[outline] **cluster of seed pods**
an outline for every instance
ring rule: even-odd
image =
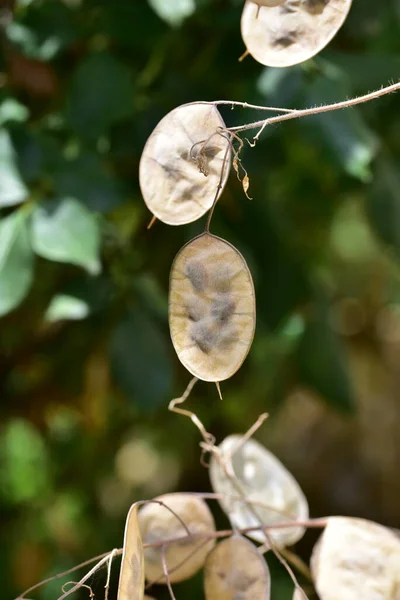
[[[218,383],[232,376],[242,364],[251,346],[255,327],[255,295],[251,274],[243,257],[237,249],[224,240],[207,231],[184,246],[173,261],[170,277],[169,306],[169,322],[172,341],[179,358],[188,371],[201,380]],[[146,204],[157,218],[168,224],[177,225],[191,222],[204,215],[218,198],[216,191],[223,188],[227,179],[231,162],[229,140],[219,133],[225,126],[217,108],[213,104],[204,102],[180,106],[165,116],[156,127],[146,143],[141,159],[139,172],[141,189]]]
[[[352,0],[247,0],[242,13],[241,26],[242,37],[248,52],[259,62],[267,66],[280,67],[286,67],[298,64],[318,54],[332,39],[343,25],[352,4]]]

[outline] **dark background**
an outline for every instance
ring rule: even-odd
[[[178,228],[157,223],[148,233],[150,216],[138,189],[138,161],[146,138],[168,110],[188,101],[228,99],[285,107],[302,107],[346,99],[397,80],[400,66],[400,3],[395,0],[356,0],[344,26],[328,48],[308,63],[286,69],[264,68],[249,57],[237,63],[244,49],[240,34],[241,0],[22,0],[1,2],[0,119],[0,502],[0,562],[1,598],[10,599],[32,584],[101,552],[121,546],[126,511],[133,501],[169,491],[210,490],[207,472],[199,463],[198,433],[188,420],[167,412],[167,402],[182,392],[190,378],[175,356],[167,328],[167,294],[169,269],[176,251],[202,228],[202,222]],[[273,126],[265,131],[256,148],[246,148],[242,158],[250,178],[249,201],[233,173],[215,214],[212,230],[238,247],[247,259],[255,281],[258,311],[257,331],[252,350],[241,370],[222,386],[224,401],[220,403],[214,385],[199,383],[189,403],[220,442],[226,434],[245,431],[264,410],[270,412],[270,420],[257,435],[295,474],[307,495],[312,515],[341,514],[364,516],[400,528],[400,375],[400,277],[398,259],[400,252],[400,99],[394,94],[358,108]],[[274,600],[291,599],[291,584],[271,559]],[[260,113],[227,107],[222,113],[230,126],[260,118]],[[178,597],[202,598],[201,575],[196,580],[175,588]],[[28,597],[52,600],[61,595],[59,581]],[[298,547],[306,561],[316,534],[308,533]],[[104,573],[92,582],[96,597],[103,598]],[[219,526],[228,524],[215,506]],[[156,598],[167,598],[163,589],[153,591]],[[184,20],[179,6],[188,9]]]

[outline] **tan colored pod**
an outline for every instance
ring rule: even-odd
[[[127,517],[125,529],[123,552],[120,573],[117,600],[144,600],[144,554],[138,521],[138,507],[135,503],[130,509]]]
[[[262,555],[258,553],[257,548],[247,539],[239,535],[233,535],[218,544],[208,556],[204,571],[205,600],[270,600],[271,577],[268,566]]]
[[[288,67],[306,61],[318,53],[331,41],[345,21],[353,0],[287,0],[280,6],[272,7],[260,5],[248,0],[244,6],[241,22],[241,31],[243,40],[249,53],[261,64],[274,67]]]
[[[272,7],[278,6],[283,4],[286,0],[250,0],[259,6]]]
[[[182,225],[196,220],[205,214],[212,206],[219,183],[228,141],[219,134],[214,135],[220,127],[226,128],[218,109],[211,103],[197,102],[177,107],[167,114],[157,125],[149,137],[142,152],[139,168],[139,182],[144,200],[149,209],[159,220],[170,225]],[[230,166],[230,150],[224,172],[221,193],[229,174]],[[192,157],[198,158],[202,145],[196,143],[208,140],[199,164]]]
[[[204,381],[218,382],[229,378],[239,369],[248,354],[254,335],[256,317],[255,310],[255,295],[252,277],[245,261],[239,251],[226,241],[207,232],[192,240],[182,248],[176,257],[171,268],[169,298],[169,322],[172,341],[179,358],[185,367],[195,376]]]
[[[229,435],[219,446],[220,455],[236,476],[234,482],[228,476],[216,457],[212,455],[209,472],[213,491],[224,496],[220,504],[234,526],[239,529],[264,525],[272,525],[279,522],[298,520],[303,521],[308,519],[309,514],[308,503],[299,485],[292,475],[275,456],[259,443],[252,439],[248,440],[241,444],[241,435]],[[293,545],[304,535],[304,527],[297,526],[269,530],[269,537],[278,548]],[[260,543],[268,543],[264,531],[258,530],[246,534]],[[240,490],[246,499],[247,503],[239,498]],[[248,502],[254,502],[250,508]]]
[[[396,600],[400,599],[400,541],[392,531],[376,523],[362,519],[341,517],[329,517],[327,526],[314,548],[311,560],[312,575],[316,589],[321,600]]]
[[[141,534],[144,544],[159,543],[165,540],[187,536],[187,532],[180,521],[174,514],[178,515],[192,535],[181,541],[165,545],[165,559],[171,583],[183,581],[191,577],[203,567],[207,554],[214,546],[216,540],[212,539],[205,543],[204,535],[215,533],[215,525],[213,517],[205,501],[190,494],[178,493],[171,493],[156,498],[172,509],[173,513],[165,507],[156,503],[148,503],[140,509],[138,517]],[[145,548],[145,575],[147,580],[165,584],[166,582],[163,572],[161,553],[161,546],[150,548]]]

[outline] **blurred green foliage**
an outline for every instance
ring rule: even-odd
[[[199,466],[198,436],[189,422],[167,413],[167,402],[182,392],[189,378],[172,350],[167,325],[168,272],[176,251],[202,228],[200,222],[177,229],[157,223],[149,232],[145,229],[150,218],[138,189],[138,163],[144,142],[161,117],[180,104],[197,100],[233,99],[259,104],[298,108],[337,101],[371,90],[399,77],[400,8],[397,0],[355,2],[348,19],[336,39],[316,59],[289,69],[264,68],[248,58],[241,64],[237,60],[243,51],[239,28],[242,0],[8,0],[1,5],[0,112],[0,437],[0,571],[3,598],[10,599],[34,582],[121,544],[125,513],[134,500],[177,489],[208,490],[207,472]],[[347,358],[350,341],[374,347],[378,356],[397,322],[400,286],[397,260],[400,248],[400,102],[394,94],[364,106],[270,127],[254,149],[247,148],[242,158],[250,178],[250,203],[233,176],[216,210],[212,229],[242,250],[254,275],[258,309],[257,334],[248,360],[233,380],[223,384],[224,402],[220,404],[213,386],[201,385],[192,397],[201,418],[219,436],[249,427],[261,411],[272,411],[271,427],[290,393],[303,388],[336,411],[356,418],[358,382]],[[396,521],[400,514],[335,499],[331,505]],[[228,106],[222,113],[231,126],[259,118],[259,114]],[[290,598],[291,586],[275,565],[274,600]],[[179,597],[202,598],[200,576],[176,589]],[[307,488],[313,511],[327,510],[315,483]],[[59,582],[54,582],[34,596],[43,600],[58,598]],[[100,575],[92,585],[100,595],[104,581]],[[389,326],[376,326],[389,311]],[[303,465],[311,464],[312,445]]]

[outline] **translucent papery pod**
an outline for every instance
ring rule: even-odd
[[[180,106],[171,111],[160,121],[147,140],[140,160],[139,171],[139,181],[144,201],[156,218],[169,225],[182,225],[196,220],[202,216],[212,207],[219,183],[222,191],[229,174],[229,165],[225,166],[222,181],[220,180],[226,154],[230,166],[230,159],[229,140],[217,133],[219,129],[226,127],[218,110],[212,103],[198,102]]]
[[[125,529],[123,551],[118,589],[117,600],[144,600],[144,555],[138,520],[138,504],[134,504],[130,509],[127,517]]]
[[[267,0],[255,2],[248,0],[245,5],[242,15],[241,24],[242,37],[248,51],[257,61],[266,66],[281,67],[288,67],[306,61],[321,51],[334,37],[344,22],[352,5],[352,0],[288,0],[279,3],[275,2],[272,6],[268,4]]]
[[[338,517],[329,517],[327,525],[319,540],[314,548],[311,561],[311,570],[315,586],[321,600],[398,600],[400,596],[400,540],[392,531],[376,523],[361,519]]]
[[[212,538],[216,531],[213,517],[206,503],[201,499],[189,494],[174,493],[161,496],[157,499],[167,506],[154,503],[149,503],[141,508],[138,515],[140,529],[144,544],[156,544],[155,547],[145,548],[145,578],[150,582],[166,584],[162,558],[163,552],[170,583],[180,582],[190,578],[203,567],[208,553],[215,545],[215,539],[207,539],[208,535]],[[167,543],[177,538],[184,538],[175,542]]]
[[[190,373],[204,381],[219,382],[228,379],[238,370],[248,354],[254,335],[256,317],[255,312],[255,293],[251,275],[243,256],[230,244],[224,240],[208,233],[204,233],[184,246],[177,255],[173,263],[170,276],[169,307],[169,320],[172,342],[180,360]]]
[[[258,553],[257,548],[247,539],[239,535],[234,535],[219,543],[212,552],[208,555],[204,571],[205,600],[270,600],[271,577],[268,566],[262,555]]]
[[[251,439],[243,442],[240,435],[230,435],[219,445],[219,456],[212,455],[209,472],[212,486],[215,492],[223,496],[220,503],[234,527],[241,529],[263,525],[267,526],[288,521],[303,521],[308,519],[309,515],[308,503],[297,481],[275,456],[259,443]],[[293,545],[303,536],[305,530],[303,526],[289,526],[270,530],[267,535],[277,548]],[[245,534],[261,543],[267,543],[268,539],[262,529]],[[221,465],[220,460],[224,462],[226,469]]]

